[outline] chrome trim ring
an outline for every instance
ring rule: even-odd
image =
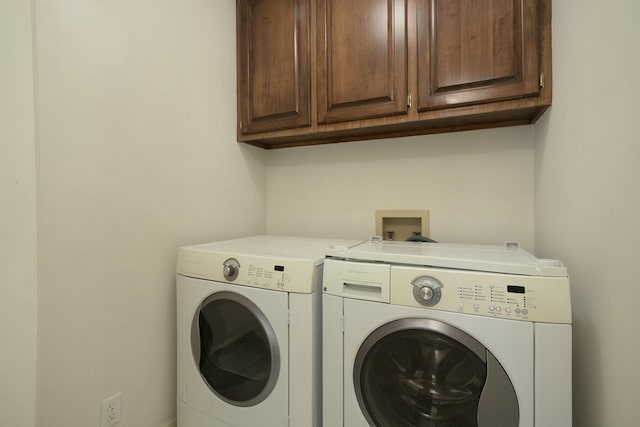
[[[477,356],[483,364],[487,364],[487,350],[480,342],[465,332],[453,326],[432,319],[416,318],[408,318],[392,321],[381,326],[368,335],[358,350],[355,359],[353,367],[353,385],[361,412],[369,424],[374,427],[378,425],[374,420],[368,410],[361,386],[361,380],[363,365],[366,358],[372,349],[381,339],[397,332],[408,330],[422,330],[428,332],[434,332],[452,339],[456,341],[467,348]]]
[[[210,295],[202,301],[194,315],[191,328],[191,340],[192,352],[196,366],[200,373],[202,379],[209,389],[220,399],[232,405],[240,407],[249,407],[258,404],[266,399],[270,394],[276,385],[280,371],[281,361],[280,351],[276,334],[267,318],[257,305],[247,298],[242,295],[229,291],[222,291]],[[203,308],[212,302],[226,300],[234,302],[246,308],[256,319],[266,336],[269,344],[269,349],[271,357],[271,365],[268,379],[263,388],[258,394],[251,398],[246,400],[232,400],[216,391],[200,371],[200,353],[201,355],[199,317]]]

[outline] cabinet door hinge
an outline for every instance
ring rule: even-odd
[[[410,91],[407,96],[407,107],[409,107],[409,109],[412,105],[412,95]]]
[[[539,85],[541,90],[544,89],[545,84],[544,77],[544,72],[541,72],[540,74],[539,81]]]

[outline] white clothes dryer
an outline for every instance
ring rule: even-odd
[[[330,250],[325,261],[323,285],[323,417],[326,426],[438,427],[570,427],[572,422],[571,375],[571,315],[569,282],[566,267],[557,260],[538,259],[515,245],[495,246],[453,245],[438,243],[371,241],[351,248]]]
[[[305,427],[321,425],[321,316],[320,312],[322,269],[325,250],[330,247],[355,245],[356,241],[299,238],[278,236],[255,236],[245,238],[179,248],[177,263],[177,401],[178,423],[179,427],[258,426],[294,426]]]

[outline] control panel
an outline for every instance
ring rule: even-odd
[[[178,252],[178,274],[190,277],[261,288],[286,292],[305,293],[311,293],[317,291],[320,285],[322,265],[315,265],[314,260],[268,257],[233,255],[229,254],[194,251],[184,249]]]
[[[246,266],[246,284],[252,286],[282,290],[284,290],[291,284],[291,279],[289,272],[284,264],[263,263],[258,263],[254,261]]]
[[[568,277],[553,277],[527,276],[420,267],[391,266],[390,303],[415,307],[422,307],[432,309],[516,320],[557,323],[571,323],[570,294]]]

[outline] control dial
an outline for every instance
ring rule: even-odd
[[[434,306],[440,301],[441,295],[441,289],[443,286],[441,282],[435,278],[430,276],[419,276],[412,280],[411,284],[413,285],[413,295],[415,300],[420,304],[426,306]]]
[[[240,264],[237,260],[233,258],[228,258],[223,264],[223,275],[227,280],[231,281],[235,280],[238,276],[240,268]]]

